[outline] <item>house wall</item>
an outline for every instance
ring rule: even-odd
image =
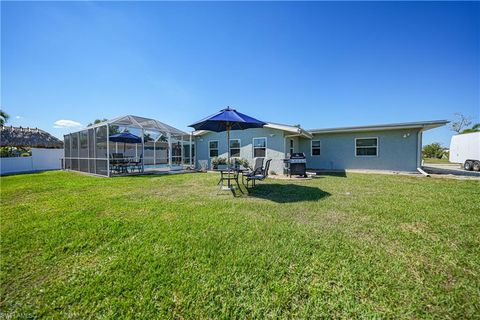
[[[284,135],[283,131],[269,128],[257,128],[259,129],[235,130],[230,132],[230,139],[240,139],[241,146],[240,157],[247,159],[253,166],[253,138],[264,137],[267,139],[267,144],[266,159],[272,159],[270,167],[270,171],[274,171],[278,174],[282,174],[284,165],[282,160],[285,158],[284,149]],[[227,133],[225,132],[217,133],[211,132],[195,138],[196,150],[196,160],[197,168],[211,168],[211,158],[209,158],[209,141],[214,140],[218,140],[219,144],[219,157],[227,158]]]
[[[315,134],[312,140],[321,140],[321,152],[320,156],[311,156],[311,140],[307,139],[300,139],[300,151],[305,153],[307,158],[307,167],[311,169],[357,169],[380,170],[407,171],[416,171],[417,165],[418,136],[419,130],[408,129],[404,130],[398,130],[378,131],[351,133],[337,133]],[[376,157],[355,157],[355,138],[367,138],[370,137],[378,137],[378,152]]]
[[[254,137],[267,137],[267,159],[272,159],[271,170],[279,174],[283,173],[285,153],[289,151],[289,139],[294,139],[294,152],[304,152],[307,158],[307,168],[312,169],[333,169],[337,170],[352,169],[405,171],[415,172],[418,166],[417,162],[418,146],[418,138],[419,130],[410,129],[400,130],[372,131],[368,132],[315,134],[312,140],[321,140],[321,156],[311,156],[311,140],[298,137],[291,137],[280,130],[267,128],[231,131],[231,139],[237,138],[241,140],[241,147],[240,156],[253,164],[253,148],[252,143]],[[226,131],[221,133],[208,133],[196,138],[197,162],[197,168],[211,168],[211,160],[209,156],[208,141],[213,140],[219,140],[219,157],[227,157]],[[355,138],[367,138],[370,137],[378,137],[378,155],[373,157],[355,157]]]
[[[300,140],[302,140],[302,138],[300,138],[297,136],[293,136],[293,137],[286,134],[285,137],[286,138],[285,145],[286,145],[285,149],[286,151],[284,152],[289,153],[290,151],[290,140],[293,140],[294,152],[303,152],[301,151],[300,150]]]

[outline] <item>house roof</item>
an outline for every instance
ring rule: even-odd
[[[313,129],[307,130],[310,134],[329,133],[340,133],[351,132],[374,131],[387,130],[410,129],[420,129],[423,131],[443,126],[450,122],[446,120],[434,120],[432,121],[427,121],[411,122],[401,123],[383,124],[363,126],[342,127],[336,128],[327,128]]]
[[[282,124],[274,123],[267,123],[264,127],[283,131],[288,133],[291,135],[302,136],[307,138],[311,138],[312,135],[310,133],[298,126],[294,126]],[[193,133],[194,136],[200,136],[210,132],[212,131],[200,130]]]
[[[311,134],[310,133],[299,126],[295,126],[282,124],[274,123],[266,123],[268,124],[264,127],[281,130],[292,134],[295,135],[303,136],[307,138],[311,138]]]
[[[165,134],[169,133],[176,136],[189,135],[189,133],[187,133],[157,120],[138,116],[131,115],[127,115],[108,120],[88,127],[86,128],[93,128],[110,124],[135,128],[150,130],[156,130],[161,132]],[[86,130],[84,129],[79,131]]]
[[[63,142],[59,139],[53,136],[47,132],[37,128],[29,128],[6,126],[1,126],[0,142],[0,146],[3,147],[34,148],[63,148]]]
[[[374,125],[345,127],[312,129],[306,130],[298,126],[294,126],[274,123],[268,123],[263,127],[280,130],[295,135],[301,136],[307,138],[311,138],[313,134],[326,133],[338,133],[353,132],[374,131],[387,130],[410,129],[420,129],[424,131],[446,125],[450,122],[446,120],[435,120],[431,121],[410,122],[402,123],[382,124]],[[193,133],[194,136],[200,136],[210,131],[200,130]]]

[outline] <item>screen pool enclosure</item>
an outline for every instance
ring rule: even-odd
[[[156,120],[132,115],[128,115],[89,126],[83,130],[65,135],[64,140],[65,155],[64,160],[64,169],[72,170],[105,176],[120,175],[142,173],[150,171],[160,171],[179,170],[193,166],[195,152],[192,138],[190,134]]]

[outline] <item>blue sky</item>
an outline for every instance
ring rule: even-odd
[[[416,2],[337,2],[301,2],[211,2],[203,3],[181,2],[1,2],[1,107],[11,115],[10,124],[40,127],[60,137],[72,129],[55,127],[55,120],[71,120],[85,125],[95,119],[130,114],[152,117],[182,129],[188,129],[187,125],[228,105],[262,120],[290,124],[300,124],[305,128],[315,128],[441,119],[451,119],[456,111],[472,116],[479,122],[480,104],[480,3]],[[426,132],[423,142],[439,141],[448,146],[451,133],[447,127]]]

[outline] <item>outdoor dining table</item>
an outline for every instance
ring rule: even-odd
[[[130,157],[128,158],[124,157],[122,158],[118,158],[111,160],[112,165],[117,167],[117,171],[120,173],[129,173],[128,168],[132,162],[135,162],[136,158],[134,157]]]
[[[240,186],[239,179],[239,175],[250,170],[242,166],[233,166],[229,168],[226,165],[225,167],[215,169],[212,171],[216,171],[220,173],[220,178],[217,185],[220,185],[220,190],[229,190],[233,191],[234,187],[231,183],[234,182],[242,194],[244,193]],[[226,186],[225,184],[226,181]]]

